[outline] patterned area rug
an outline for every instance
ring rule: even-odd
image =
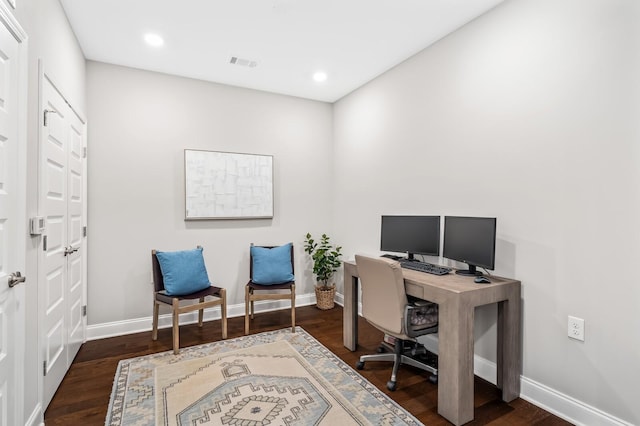
[[[105,425],[240,425],[244,426],[307,425],[421,425],[419,421],[370,383],[301,328],[297,326],[295,334],[289,328],[181,349],[179,356],[171,351],[119,361]]]

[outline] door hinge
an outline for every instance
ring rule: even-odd
[[[83,147],[83,158],[87,158],[87,147]]]
[[[47,374],[47,361],[45,361],[47,360],[43,361],[43,376],[46,376]]]
[[[86,237],[87,235],[87,226],[83,226],[83,237]]]
[[[43,251],[47,252],[47,235],[44,235],[43,238]]]
[[[87,316],[87,305],[83,305],[82,308],[82,317]]]

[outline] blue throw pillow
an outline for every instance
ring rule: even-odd
[[[157,251],[156,254],[163,277],[164,285],[166,294],[172,296],[178,296],[193,293],[208,288],[210,284],[202,253],[203,248],[196,248],[198,249],[168,252]]]
[[[292,244],[290,243],[281,246],[272,248],[268,248],[252,246],[250,250],[253,262],[253,274],[252,281],[257,284],[266,285],[280,284],[294,281],[293,266],[292,268],[291,257]]]

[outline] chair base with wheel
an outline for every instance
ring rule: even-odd
[[[397,339],[395,345],[390,345],[384,342],[379,346],[377,354],[366,355],[362,355],[356,365],[357,370],[364,370],[365,363],[371,361],[376,361],[393,362],[391,378],[387,383],[387,388],[391,391],[395,391],[397,387],[397,376],[399,368],[401,364],[409,365],[432,373],[427,380],[436,385],[438,380],[437,371],[437,361],[435,356],[429,352],[421,345],[415,342]]]

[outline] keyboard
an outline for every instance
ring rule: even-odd
[[[439,266],[428,263],[413,261],[408,261],[399,261],[402,268],[428,273],[436,275],[445,275],[451,272],[451,268]]]

